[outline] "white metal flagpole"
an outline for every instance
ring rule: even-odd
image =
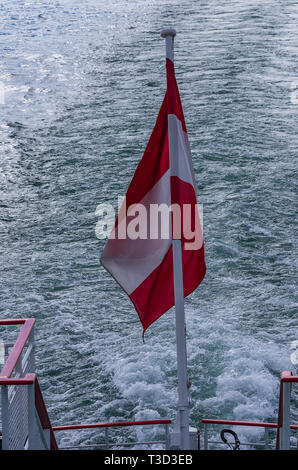
[[[182,255],[181,240],[172,240],[174,285],[175,303],[176,327],[177,357],[178,389],[178,412],[171,444],[178,447],[183,450],[190,450],[189,416],[189,399],[188,388],[187,365],[186,336],[185,322],[184,301]],[[168,119],[169,159],[170,157],[170,174],[172,174],[173,165],[172,162],[178,158],[177,135],[177,131],[176,116],[169,114]],[[173,62],[174,38],[176,31],[172,28],[168,28],[161,31],[161,36],[166,40],[166,57]],[[168,101],[176,99],[169,95],[173,87],[167,87]]]

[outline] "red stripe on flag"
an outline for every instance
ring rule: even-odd
[[[174,305],[173,257],[172,252],[172,245],[163,261],[138,287],[129,297],[133,303],[143,327],[143,334],[148,327]],[[203,279],[206,271],[206,267],[204,257],[204,244],[200,250],[182,250],[184,291],[184,298],[192,293],[199,285]]]
[[[171,177],[172,197],[172,203],[179,204],[181,211],[181,235],[183,272],[184,298],[196,289],[203,279],[206,272],[206,266],[204,258],[204,245],[202,245],[202,239],[201,230],[199,235],[200,241],[200,249],[186,249],[187,244],[193,241],[190,237],[185,237],[185,228],[194,232],[196,228],[195,225],[195,215],[194,213],[197,209],[195,192],[193,186],[181,180],[177,177]],[[143,327],[144,331],[156,320],[174,305],[173,258],[172,245],[164,258],[162,262],[129,296],[135,307]],[[185,220],[183,216],[183,205],[188,203],[191,207],[191,220]]]
[[[167,58],[166,61],[167,78],[167,82],[168,92],[170,97],[175,97],[174,101],[170,100],[167,102],[168,114],[172,114],[176,115],[179,120],[181,121],[183,130],[186,132],[187,131],[184,117],[182,105],[179,92],[178,86],[176,81],[173,62]]]
[[[136,170],[133,178],[129,186],[126,196],[126,203],[127,207],[135,203],[139,203],[152,188],[166,172],[169,168],[169,155],[168,134],[167,111],[166,94],[158,115],[156,123],[143,156]]]
[[[169,309],[174,305],[174,293],[173,270],[173,264],[172,245],[162,262],[138,287],[129,297],[133,303],[141,321],[144,333],[149,326]]]
[[[178,176],[171,176],[171,205],[177,204],[180,208],[181,219],[180,228],[172,215],[173,239],[181,239],[182,245],[183,247],[183,243],[190,243],[196,240],[199,244],[199,249],[203,242],[203,236],[200,223],[195,189],[190,183],[183,181]],[[190,237],[191,233],[194,236]],[[178,231],[179,236],[176,235]]]

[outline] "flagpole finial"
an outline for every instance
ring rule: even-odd
[[[174,58],[174,38],[176,34],[176,30],[174,28],[170,27],[166,28],[161,31],[161,37],[165,38],[166,46],[166,58],[171,60],[172,62]]]
[[[168,36],[170,36],[175,37],[176,35],[176,30],[174,28],[168,27],[170,28],[166,28],[161,31],[161,37],[166,38]]]

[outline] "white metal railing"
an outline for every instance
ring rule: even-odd
[[[283,411],[282,416],[282,426],[280,432],[280,450],[285,450],[289,449],[290,445],[290,401],[291,389],[290,391],[291,384],[285,382],[281,384],[283,389],[282,398],[282,407]]]
[[[171,424],[171,420],[149,420],[145,421],[135,421],[119,422],[105,423],[87,424],[63,426],[52,427],[54,432],[63,431],[68,431],[92,429],[103,429],[105,433],[104,436],[104,442],[91,445],[78,445],[59,447],[60,450],[69,449],[86,449],[90,448],[95,449],[97,448],[107,450],[116,448],[129,447],[149,446],[158,444],[163,446],[166,449],[170,449],[170,440],[169,425]],[[142,442],[141,441],[133,442],[115,442],[115,440],[111,440],[110,431],[113,428],[144,426],[155,426],[158,425],[163,425],[165,429],[165,440],[146,441]]]
[[[203,446],[204,450],[208,450],[210,444],[225,445],[225,442],[214,440],[209,440],[208,432],[210,425],[223,425],[249,427],[258,427],[264,429],[264,440],[260,442],[241,442],[241,446],[258,447],[262,447],[266,450],[274,448],[283,450],[298,449],[298,425],[290,425],[290,402],[291,384],[296,382],[298,382],[298,377],[293,376],[291,372],[283,372],[281,375],[280,391],[279,406],[278,423],[239,421],[231,420],[209,419],[202,419],[202,424],[204,425]],[[277,431],[276,437],[276,446],[271,444],[269,438],[269,429]],[[296,447],[290,445],[290,441],[291,431],[296,431]]]
[[[15,344],[8,343],[4,346],[5,358],[5,363],[0,375],[1,397],[2,433],[2,450],[45,449],[58,449],[54,432],[78,429],[105,428],[105,443],[87,446],[83,448],[103,447],[107,449],[132,446],[140,446],[158,444],[164,445],[166,449],[170,449],[170,441],[169,428],[170,420],[161,420],[113,423],[101,423],[52,427],[47,412],[37,378],[34,372],[35,368],[34,349],[34,319],[19,319],[15,320],[0,320],[0,326],[23,325]],[[208,437],[208,426],[212,424],[222,424],[236,426],[251,426],[264,428],[264,442],[242,442],[241,445],[248,446],[262,446],[266,449],[272,448],[269,441],[269,428],[277,430],[276,449],[286,450],[291,448],[290,443],[290,430],[296,430],[297,444],[298,449],[298,425],[290,425],[290,403],[291,385],[298,382],[298,377],[293,376],[291,372],[283,372],[281,376],[278,423],[265,423],[238,421],[203,419],[204,429],[204,448],[208,449],[209,444],[219,444],[224,445],[224,443],[216,440],[210,441]],[[109,431],[111,427],[150,425],[154,424],[165,425],[165,440],[161,440],[141,442],[114,442],[110,440]],[[192,449],[198,448],[198,439],[197,430],[192,431]],[[77,446],[70,446],[67,448],[74,448]]]
[[[208,419],[201,419],[204,426],[203,440],[204,444],[204,450],[208,450],[210,444],[227,445],[222,441],[209,440],[208,433],[209,429],[209,425],[221,425],[249,427],[259,427],[264,429],[264,440],[259,442],[245,442],[241,441],[241,446],[258,447],[262,447],[266,450],[268,450],[274,446],[269,444],[269,429],[277,429],[278,425],[274,423],[270,423],[254,422],[244,421]]]
[[[29,427],[29,385],[22,385],[12,384],[10,385],[1,385],[1,392],[2,426],[2,449],[24,449],[28,437]],[[17,379],[24,378],[27,373],[34,373],[35,366],[34,353],[34,320],[27,324],[24,321],[21,332],[16,343],[7,343],[4,345],[5,357],[5,363],[0,375],[2,379]],[[1,322],[1,324],[7,325],[12,324],[9,322]],[[19,323],[13,322],[14,325]]]
[[[50,449],[51,445],[51,428],[38,383],[35,373],[34,336],[34,319],[20,319],[16,320],[0,320],[0,326],[23,325],[15,343],[11,344],[7,343],[4,348],[5,352],[5,364],[0,374],[1,396],[2,433],[2,450],[9,450],[40,449]],[[55,442],[52,437],[52,443],[55,448]]]
[[[284,371],[281,375],[279,400],[278,423],[268,423],[256,422],[210,419],[202,419],[202,423],[204,424],[204,450],[208,449],[209,444],[217,444],[224,445],[224,443],[220,441],[210,441],[208,437],[208,426],[212,424],[219,425],[246,426],[264,428],[264,441],[260,442],[241,442],[241,445],[254,447],[259,446],[269,449],[274,447],[269,442],[269,432],[270,428],[276,430],[276,450],[283,450],[298,449],[298,424],[292,425],[290,423],[290,405],[291,385],[298,382],[298,377],[293,375],[291,371]],[[296,447],[290,446],[291,430],[296,432]]]
[[[281,450],[288,450],[291,448],[290,443],[290,431],[294,428],[298,429],[298,426],[290,426],[290,408],[291,388],[292,384],[298,382],[298,377],[293,375],[291,371],[286,371],[281,373],[280,391],[279,408],[278,423],[279,427],[277,435],[276,449]],[[297,448],[298,446],[298,436],[297,438]]]

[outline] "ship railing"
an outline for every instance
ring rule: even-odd
[[[111,448],[135,446],[164,445],[167,450],[170,446],[169,440],[169,426],[172,420],[159,420],[111,423],[84,424],[52,427],[35,372],[34,347],[34,329],[35,319],[23,319],[0,320],[0,326],[23,325],[15,343],[3,345],[0,340],[0,356],[4,351],[4,366],[0,374],[2,422],[2,431],[0,435],[3,449],[17,450],[26,449],[58,449],[54,432],[78,429],[105,428],[105,442],[97,447]],[[290,425],[290,403],[291,385],[298,382],[298,377],[292,375],[292,372],[283,372],[281,376],[278,423],[268,423],[227,420],[203,419],[204,429],[204,449],[208,449],[208,444],[225,444],[220,441],[208,441],[208,425],[252,426],[264,428],[265,437],[263,442],[241,442],[245,446],[262,446],[266,449],[270,449],[269,436],[270,429],[277,429],[276,449],[290,450],[290,431],[295,429],[298,449],[298,425]],[[165,425],[165,440],[138,442],[114,442],[110,440],[109,429],[115,427],[136,426]],[[94,447],[94,445],[79,447],[80,448]],[[67,448],[76,448],[76,446]]]
[[[276,450],[289,450],[290,448],[290,406],[291,390],[292,384],[298,382],[298,376],[293,376],[292,371],[285,371],[281,373],[280,388],[279,404],[278,419],[278,427],[276,441]]]
[[[16,340],[13,344],[7,342],[3,344],[4,348],[4,356],[3,361],[4,365],[0,376],[8,378],[19,378],[24,377],[26,373],[34,373],[35,369],[34,348],[35,348],[34,337],[34,331],[35,319],[31,318],[26,319],[20,319],[0,320],[0,326],[8,326],[23,325]]]
[[[58,448],[54,432],[81,429],[104,428],[104,443],[96,446],[102,448],[116,448],[120,447],[161,445],[169,449],[169,426],[172,420],[155,420],[109,423],[83,424],[52,427],[35,372],[35,365],[34,352],[35,348],[34,339],[34,329],[35,319],[18,319],[0,320],[0,327],[22,326],[15,343],[7,342],[3,343],[0,338],[0,363],[5,363],[0,374],[2,431],[0,433],[0,442],[3,450],[49,449],[54,450]],[[145,442],[112,442],[110,436],[110,428],[129,426],[148,426],[150,425],[163,425],[165,429],[165,439]],[[94,445],[77,447],[80,448],[94,448]],[[67,448],[77,448],[73,446]]]
[[[259,427],[264,429],[264,440],[260,442],[241,442],[241,446],[257,447],[261,447],[267,450],[275,447],[270,444],[269,437],[269,433],[270,429],[278,430],[278,423],[260,422],[240,421],[232,420],[210,419],[202,419],[201,421],[204,426],[203,435],[203,450],[209,450],[209,444],[227,445],[222,441],[209,440],[209,426],[212,425],[239,426],[246,427]],[[296,431],[297,447],[298,450],[298,425],[291,425],[290,428]]]
[[[171,424],[171,420],[163,419],[165,420],[128,421],[126,422],[113,422],[105,423],[85,424],[58,426],[53,427],[53,432],[64,431],[68,431],[90,429],[104,429],[104,442],[99,444],[87,445],[79,445],[59,447],[60,450],[77,449],[103,449],[108,450],[126,447],[132,447],[136,448],[141,446],[146,447],[154,445],[161,445],[166,449],[170,449],[170,442],[169,425]],[[114,428],[137,426],[151,426],[153,425],[164,425],[165,431],[165,439],[163,440],[128,442],[116,442],[111,439],[110,430]]]
[[[2,450],[57,450],[58,448],[53,429],[47,411],[36,375],[27,373],[24,378],[15,379],[13,378],[0,378],[0,384],[2,388]],[[11,391],[16,391],[16,397],[21,389],[24,399],[19,403],[16,401],[13,409],[10,400]]]
[[[285,371],[281,373],[280,387],[279,402],[278,423],[272,423],[228,420],[212,419],[202,419],[202,423],[204,426],[204,450],[208,450],[209,444],[225,445],[224,441],[213,441],[209,440],[208,435],[209,425],[225,425],[251,427],[259,427],[264,428],[264,441],[260,442],[241,442],[241,445],[253,447],[263,447],[266,449],[274,448],[277,450],[283,450],[298,449],[298,425],[290,424],[290,404],[291,388],[292,384],[298,382],[298,377],[293,375],[291,371]],[[276,429],[276,445],[272,446],[269,441],[269,433],[270,429]],[[295,431],[296,436],[296,447],[291,446],[291,431]]]
[[[0,320],[0,326],[23,325],[14,344],[7,343],[4,347],[4,366],[0,374],[1,397],[2,439],[2,450],[44,449],[57,449],[57,444],[55,438],[41,392],[35,372],[34,346],[34,329],[35,319],[27,319]]]

